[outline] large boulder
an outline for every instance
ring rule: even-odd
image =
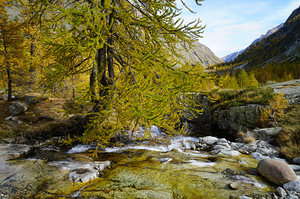
[[[297,176],[291,167],[285,163],[281,161],[272,159],[264,159],[259,162],[257,168],[258,173],[259,173],[270,181],[280,186],[282,186],[282,185],[292,181],[297,180]]]
[[[10,116],[14,116],[24,112],[27,111],[28,108],[27,108],[26,104],[22,103],[18,101],[16,101],[12,103],[9,107],[9,108],[8,112]]]
[[[262,140],[266,141],[270,143],[275,143],[282,129],[281,127],[277,127],[273,128],[267,128],[257,129],[253,129],[253,137],[258,140]]]

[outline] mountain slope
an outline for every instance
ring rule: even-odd
[[[250,46],[268,37],[277,31],[282,27],[283,27],[284,23],[281,24],[268,30],[266,34],[262,35],[258,38],[253,41],[250,45]],[[235,52],[226,56],[222,58],[221,58],[224,62],[228,62],[232,61],[246,50],[249,46],[247,48],[237,52]]]
[[[293,12],[284,24],[282,28],[281,28],[276,32],[256,43],[247,48],[245,52],[241,54],[234,60],[232,64],[237,65],[242,64],[240,63],[245,63],[245,68],[251,68],[255,67],[264,66],[268,63],[272,62],[276,62],[280,63],[286,61],[291,61],[291,62],[300,58],[300,7],[293,11]]]
[[[192,43],[195,47],[191,50],[191,49],[188,51],[184,49],[184,44],[177,44],[177,46],[180,50],[180,53],[182,57],[180,60],[184,63],[188,62],[189,60],[190,64],[194,65],[198,62],[200,62],[204,67],[208,67],[208,66],[220,63],[223,63],[223,61],[212,52],[208,47],[203,44],[200,43],[196,41]]]

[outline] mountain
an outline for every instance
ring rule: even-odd
[[[250,45],[250,46],[268,37],[277,31],[282,27],[283,27],[284,23],[281,24],[268,30],[266,34],[262,35],[258,38],[253,41]],[[229,62],[233,60],[245,51],[249,46],[248,47],[240,51],[236,52],[233,53],[223,57],[224,58],[220,58],[225,62]]]
[[[189,49],[189,51],[188,51],[184,49],[184,45],[183,43],[179,44],[177,44],[177,46],[180,50],[180,53],[182,57],[180,60],[185,63],[189,61],[191,63],[190,64],[194,65],[198,62],[199,62],[205,67],[216,64],[223,63],[223,61],[212,52],[208,47],[203,44],[202,44],[199,42],[196,41],[192,43],[195,47],[193,49]]]
[[[293,11],[284,24],[281,28],[272,34],[251,45],[242,53],[231,62],[232,65],[240,68],[249,69],[256,67],[264,66],[268,64],[273,62],[280,63],[288,61],[289,62],[295,62],[300,61],[300,6]],[[225,64],[221,64],[222,66],[227,65]]]

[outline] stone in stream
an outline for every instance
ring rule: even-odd
[[[207,136],[205,137],[201,137],[200,136],[199,141],[201,144],[214,145],[216,142],[217,144],[217,142],[219,139],[215,137],[211,136]]]
[[[284,189],[291,191],[294,191],[299,193],[300,191],[300,182],[298,180],[294,180],[292,181],[287,183],[283,185]]]
[[[264,159],[266,160],[261,160],[258,164],[257,169],[258,173],[259,173],[270,181],[280,186],[294,180],[297,180],[297,176],[293,170],[285,163],[281,161],[272,159]]]
[[[277,189],[276,187],[276,192],[278,196],[282,197],[286,197],[287,193],[286,192],[282,187],[278,187]]]
[[[66,161],[55,161],[57,162],[52,162],[48,164],[50,165],[60,167],[61,170],[70,170],[69,176],[69,180],[74,183],[75,182],[86,182],[98,177],[99,177],[99,173],[105,169],[106,167],[110,165],[110,161],[96,162],[84,162]]]

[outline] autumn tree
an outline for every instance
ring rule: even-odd
[[[21,85],[25,82],[23,81],[26,76],[28,70],[26,50],[25,46],[24,29],[25,27],[23,22],[20,22],[18,17],[13,18],[15,19],[10,19],[6,12],[6,8],[12,5],[6,2],[8,1],[0,0],[0,69],[2,73],[6,73],[6,78],[1,79],[6,86],[7,84],[8,92],[8,100],[11,101],[12,99],[12,84]]]
[[[40,26],[44,35],[43,41],[47,56],[53,57],[53,63],[50,64],[48,74],[46,78],[48,85],[53,84],[73,75],[83,73],[90,73],[90,82],[85,91],[77,99],[78,103],[92,99],[93,109],[87,116],[89,123],[83,137],[84,142],[97,140],[105,143],[115,132],[124,131],[126,126],[133,121],[136,126],[141,125],[148,129],[154,124],[170,132],[178,127],[179,118],[183,115],[183,110],[190,109],[196,112],[194,95],[200,92],[207,92],[214,86],[214,82],[203,71],[202,67],[183,66],[177,70],[173,67],[181,63],[172,57],[179,56],[176,47],[176,43],[184,43],[186,47],[191,47],[193,41],[200,37],[203,30],[199,19],[186,25],[180,17],[180,9],[175,1],[169,0],[157,1],[129,0],[76,0],[72,2],[59,3],[55,0],[50,2],[46,1],[31,1],[30,6],[42,20]],[[151,132],[146,131],[146,137]]]

